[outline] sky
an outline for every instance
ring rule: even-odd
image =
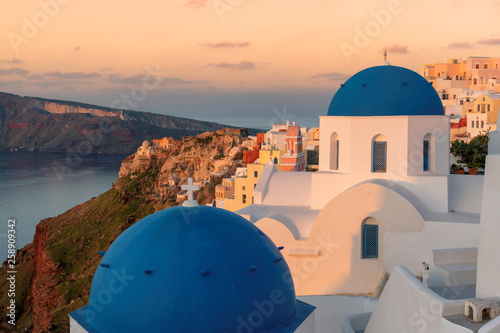
[[[223,123],[232,125],[266,128],[289,119],[307,127],[318,126],[319,116],[326,115],[329,104],[340,84],[362,69],[380,64],[383,60],[383,50],[387,50],[389,63],[418,71],[422,64],[472,56],[500,56],[500,27],[497,16],[500,11],[500,0],[360,0],[356,1],[318,0],[147,0],[140,1],[120,0],[0,0],[0,91],[23,95],[76,101],[123,109],[145,111]]]

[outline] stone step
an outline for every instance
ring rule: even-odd
[[[442,280],[444,286],[461,286],[474,285],[476,284],[477,270],[477,264],[459,264],[455,265],[442,265],[434,266],[438,269],[442,271]]]
[[[472,248],[460,248],[444,249],[432,250],[430,261],[430,264],[436,266],[443,265],[462,264],[473,263],[477,263],[477,247]]]

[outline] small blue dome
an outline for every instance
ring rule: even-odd
[[[254,332],[264,332],[286,324],[296,316],[297,308],[294,288],[289,269],[278,248],[264,233],[241,216],[222,209],[200,206],[196,207],[178,207],[162,210],[139,221],[116,239],[105,254],[94,276],[88,305],[76,311],[85,312],[79,318],[85,318],[85,324],[93,332],[236,332],[239,326],[251,327]]]
[[[406,68],[388,65],[368,68],[357,73],[344,83],[339,89],[331,101],[328,112],[328,116],[417,116],[444,115],[444,110],[441,100],[432,85],[420,75]]]

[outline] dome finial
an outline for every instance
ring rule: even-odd
[[[193,207],[198,206],[198,202],[197,201],[193,199],[193,192],[200,189],[200,185],[193,185],[193,178],[189,177],[191,178],[188,178],[188,184],[186,185],[182,185],[181,188],[182,190],[186,190],[188,194],[188,199],[184,202],[182,206],[187,207]]]
[[[384,59],[384,61],[379,65],[382,66],[389,66],[390,64],[387,60],[387,54],[388,56],[387,50],[384,50],[384,55],[383,53]]]

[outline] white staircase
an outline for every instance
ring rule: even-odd
[[[476,285],[477,267],[477,248],[457,248],[455,249],[449,249],[431,250],[428,276],[427,283],[430,288],[443,288],[471,286]]]

